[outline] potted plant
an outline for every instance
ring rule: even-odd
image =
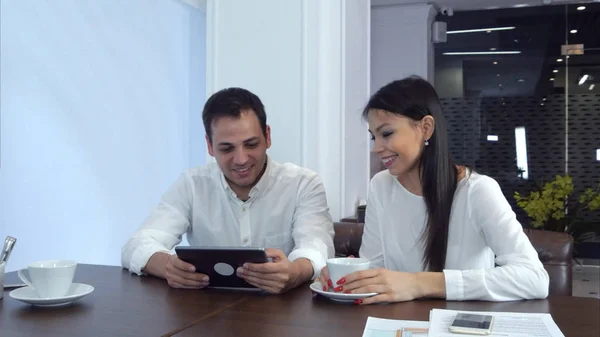
[[[600,208],[600,184],[595,188],[588,188],[578,195],[574,195],[574,186],[572,178],[567,174],[563,175],[556,175],[554,180],[544,183],[524,197],[518,192],[514,192],[514,197],[519,207],[523,209],[531,220],[530,224],[534,228],[568,233],[574,238],[576,254],[582,257],[600,258],[600,222],[586,220],[585,215],[592,216],[591,212],[597,212]],[[591,246],[585,243],[590,240]]]

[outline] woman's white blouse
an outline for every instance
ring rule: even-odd
[[[444,272],[446,288],[446,299],[451,300],[477,300],[502,301],[523,299],[544,298],[548,295],[549,277],[530,242],[496,181],[490,177],[472,172],[459,182],[453,203],[450,221],[447,254]],[[359,256],[370,259],[372,268],[382,267],[396,271],[415,272],[424,271],[423,266],[424,241],[419,239],[426,226],[426,206],[423,197],[410,193],[386,169],[373,177],[368,196],[364,232]]]

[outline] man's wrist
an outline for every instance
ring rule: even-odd
[[[153,254],[148,261],[146,265],[142,270],[144,272],[151,275],[161,278],[166,278],[165,275],[166,266],[168,262],[170,257],[169,253],[162,251],[160,251]]]
[[[310,260],[306,258],[298,258],[292,262],[292,274],[293,286],[295,287],[311,279],[314,273],[312,264]]]

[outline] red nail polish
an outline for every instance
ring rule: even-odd
[[[335,292],[339,292],[343,290],[343,287],[341,286],[339,286],[334,289]]]
[[[327,286],[323,286],[323,291],[327,291]]]
[[[350,294],[352,292],[348,290],[348,291],[343,292],[346,294]]]
[[[359,305],[363,303],[363,300],[359,299],[358,299],[353,302],[358,305]]]
[[[330,278],[328,281],[327,280],[329,286],[332,287],[333,287],[333,284]]]
[[[344,284],[346,280],[344,279],[346,278],[342,278],[338,280],[337,283],[339,285]]]

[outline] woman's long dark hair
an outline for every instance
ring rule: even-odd
[[[428,215],[426,227],[420,238],[426,240],[424,256],[424,267],[429,270],[439,272],[444,270],[446,258],[450,216],[455,191],[457,187],[457,169],[449,155],[447,136],[447,126],[440,101],[436,92],[432,85],[422,78],[415,76],[394,81],[379,89],[370,99],[363,112],[363,117],[367,118],[369,111],[373,109],[382,110],[392,114],[405,116],[415,121],[419,121],[428,115],[432,116],[435,122],[434,132],[428,141],[429,145],[425,146],[418,163],[418,167],[422,173],[420,177]]]

